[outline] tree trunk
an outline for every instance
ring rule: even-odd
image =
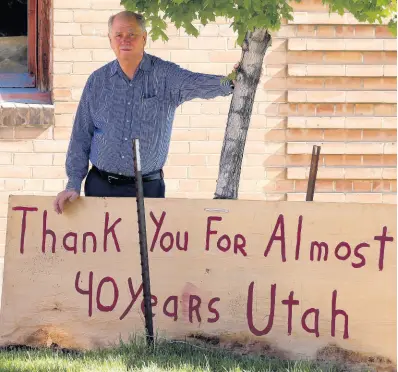
[[[242,48],[242,55],[240,65],[237,76],[237,83],[232,97],[220,160],[218,177],[214,199],[237,199],[240,179],[242,159],[243,157],[247,134],[251,117],[253,104],[262,69],[262,65],[265,53],[271,41],[271,37],[266,29],[256,29],[255,31],[247,33]]]

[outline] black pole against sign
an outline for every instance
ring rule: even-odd
[[[153,329],[153,322],[150,285],[149,265],[147,245],[146,225],[144,200],[142,179],[140,155],[139,144],[139,139],[133,139],[133,155],[135,175],[136,194],[139,235],[141,262],[144,302],[145,322],[147,345],[152,345],[154,340]]]

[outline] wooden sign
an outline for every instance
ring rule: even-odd
[[[287,358],[316,358],[331,346],[358,353],[366,358],[379,357],[396,364],[396,279],[396,205],[329,203],[239,201],[227,200],[146,199],[146,208],[154,329],[161,338],[182,338],[198,335],[213,336],[225,341],[264,345]],[[70,205],[62,215],[54,214],[52,207],[53,197],[27,196],[11,196],[9,202],[4,278],[0,319],[1,344],[56,345],[69,348],[92,348],[111,345],[136,333],[144,334],[143,299],[135,199],[111,198],[82,198]]]

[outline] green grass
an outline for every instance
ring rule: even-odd
[[[175,342],[157,341],[153,350],[147,349],[142,339],[136,339],[130,343],[126,343],[114,348],[80,353],[68,353],[46,349],[2,351],[0,353],[0,370],[9,372],[18,371],[34,372],[63,371],[71,372],[78,371],[86,371],[99,372],[108,371],[117,372],[121,371],[168,372],[237,372],[250,371],[273,372],[305,372],[320,371],[337,372],[341,370],[332,365],[327,366],[318,364],[314,362],[301,362],[284,361],[274,358],[267,358],[263,356],[257,356],[241,355],[212,347],[200,347],[182,342]]]

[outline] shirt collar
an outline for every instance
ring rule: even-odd
[[[145,52],[144,51],[143,57],[138,67],[138,69],[142,69],[144,71],[150,71],[152,67],[151,59],[147,53]],[[119,63],[117,59],[116,60],[115,59],[111,65],[111,68],[110,73],[111,71],[111,76],[115,75],[118,71],[122,71]]]

